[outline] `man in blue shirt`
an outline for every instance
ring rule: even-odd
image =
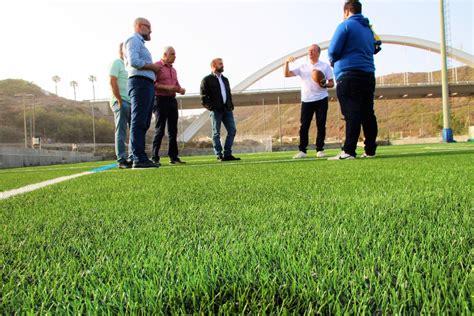
[[[160,70],[161,65],[153,63],[152,57],[144,43],[150,40],[151,28],[150,22],[144,18],[137,18],[134,23],[134,27],[135,33],[124,42],[124,59],[126,68],[128,72],[128,92],[131,102],[131,113],[130,136],[133,158],[133,168],[156,168],[159,166],[148,159],[145,150],[145,139],[146,133],[150,126],[154,99],[154,82],[156,75]]]
[[[347,0],[344,5],[344,22],[338,26],[332,39],[328,51],[329,59],[334,68],[337,85],[336,92],[346,124],[345,141],[340,154],[329,159],[336,160],[355,159],[357,143],[362,125],[365,138],[365,152],[361,157],[368,158],[375,157],[376,148],[377,124],[374,112],[375,68],[373,55],[375,54],[374,36],[368,19],[362,15],[362,4],[356,0]]]

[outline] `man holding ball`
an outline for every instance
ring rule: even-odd
[[[302,82],[301,97],[301,113],[299,134],[300,138],[299,152],[292,158],[297,159],[305,158],[307,156],[308,134],[311,124],[313,115],[316,115],[317,134],[316,143],[317,158],[321,158],[325,157],[324,148],[324,143],[326,131],[326,123],[328,107],[328,95],[327,88],[335,87],[331,67],[326,63],[319,60],[321,50],[318,45],[314,44],[309,47],[308,52],[309,62],[293,69],[289,71],[289,63],[293,62],[296,58],[289,56],[284,65],[284,73],[285,77],[290,77],[299,76]]]

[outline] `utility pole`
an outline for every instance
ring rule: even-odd
[[[28,147],[27,142],[27,133],[26,116],[26,109],[25,100],[25,96],[23,93],[22,98],[22,100],[24,116],[24,132],[25,148],[27,148]]]
[[[282,134],[281,117],[280,102],[280,98],[278,95],[277,100],[278,109],[279,125],[279,139],[280,147],[282,147]],[[281,151],[281,148],[280,149]]]
[[[447,62],[446,43],[445,16],[444,4],[444,0],[440,0],[440,20],[441,38],[440,42],[441,60],[442,90],[443,117],[443,125],[442,136],[443,142],[449,143],[454,142],[453,136],[453,132],[451,128],[450,121],[449,89],[448,84]]]
[[[91,80],[93,93],[92,111],[92,115],[93,131],[93,151],[95,154],[96,150],[96,145],[95,126],[95,114],[94,110],[95,100],[95,87],[94,82],[96,81],[96,77],[94,75],[90,75],[88,79],[89,79],[90,82]]]
[[[36,137],[36,132],[35,128],[36,124],[35,119],[35,113],[36,99],[34,94],[33,97],[33,132],[32,137]],[[32,147],[34,147],[33,144],[32,142]]]
[[[27,132],[26,113],[26,108],[25,97],[34,97],[34,95],[33,94],[19,93],[21,94],[16,94],[13,96],[17,97],[21,97],[22,99],[23,110],[24,126],[24,136],[25,148],[28,148],[28,139]],[[31,128],[31,112],[30,114],[30,130]]]

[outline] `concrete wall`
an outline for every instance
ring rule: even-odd
[[[96,161],[102,160],[102,157],[93,155],[88,153],[81,153],[69,151],[60,151],[46,150],[32,149],[8,147],[0,147],[0,168],[7,168],[50,165],[57,164],[76,163]]]

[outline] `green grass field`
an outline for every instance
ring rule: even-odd
[[[335,161],[309,159],[298,161],[290,160],[292,153],[239,155],[244,159],[238,163],[217,163],[210,157],[187,157],[188,164],[151,170],[112,170],[94,174],[0,201],[0,313],[104,314],[131,313],[276,313],[345,314],[472,314],[474,286],[474,144],[439,145],[380,147],[379,156],[373,160]],[[0,171],[2,191],[58,176],[59,166],[32,176],[32,168]],[[13,185],[3,177],[10,172],[16,172]]]

